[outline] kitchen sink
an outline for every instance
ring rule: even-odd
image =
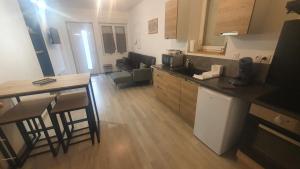
[[[193,68],[188,68],[190,69],[186,68],[179,68],[172,70],[177,73],[192,77],[194,74],[201,74],[206,71],[202,70],[201,70]]]

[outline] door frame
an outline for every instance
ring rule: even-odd
[[[72,53],[72,57],[75,64],[75,69],[77,74],[79,73],[78,66],[79,68],[78,64],[79,64],[77,60],[75,58],[74,52],[75,53],[72,47],[72,44],[70,36],[70,32],[68,28],[68,23],[78,23],[91,24],[93,33],[93,37],[94,37],[93,39],[95,47],[96,53],[96,57],[95,59],[97,63],[96,68],[96,72],[98,72],[94,74],[99,74],[101,71],[100,61],[98,48],[96,43],[96,39],[94,38],[96,38],[95,31],[94,27],[93,22],[85,21],[65,21],[66,31],[67,29],[69,43],[71,48]]]

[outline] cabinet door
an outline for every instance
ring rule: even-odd
[[[174,112],[179,113],[180,97],[181,78],[179,78],[175,76],[168,74],[169,75],[165,76],[164,82],[167,84],[166,87],[166,91],[168,99],[168,100],[167,104],[169,108],[171,108]]]
[[[217,35],[220,35],[224,33],[237,33],[240,35],[249,33],[248,32],[248,31],[252,15],[255,2],[255,0],[221,0],[220,2],[219,0],[219,5],[217,17],[216,30],[215,30]]]
[[[178,10],[178,0],[168,0],[165,5],[165,38],[168,39],[176,39],[177,37],[177,28]]]
[[[154,69],[153,78],[154,91],[157,98],[164,103],[168,102],[167,101],[166,86],[166,84],[163,79],[164,79],[164,77],[165,73],[158,70]]]
[[[195,117],[196,111],[197,98],[198,90],[198,85],[192,82],[184,80],[182,80],[181,83],[181,87],[180,106],[180,114],[182,117],[189,125],[194,126]]]

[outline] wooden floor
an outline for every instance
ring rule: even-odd
[[[54,159],[51,154],[46,154],[29,159],[23,167],[25,169],[225,169],[246,168],[234,160],[233,152],[221,157],[219,157],[193,136],[191,127],[173,113],[156,99],[154,93],[152,86],[133,87],[122,89],[117,89],[113,84],[109,76],[101,75],[93,78],[93,84],[101,120],[101,143],[92,146],[90,142],[86,142],[72,146],[67,154],[61,153]]]

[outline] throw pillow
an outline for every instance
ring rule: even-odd
[[[140,69],[147,68],[147,65],[141,62],[139,67]]]

